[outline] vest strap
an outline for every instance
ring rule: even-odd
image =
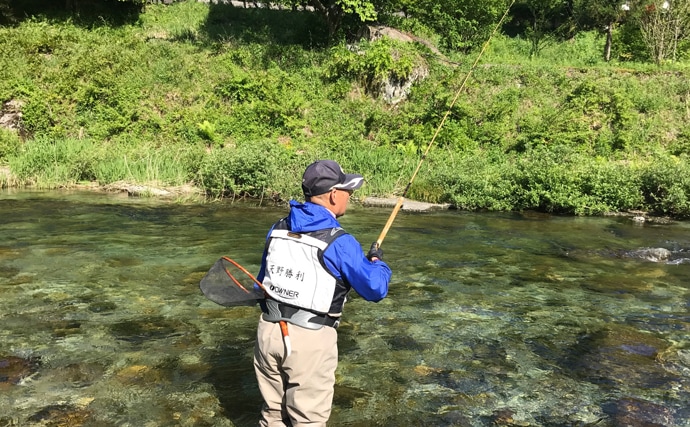
[[[265,309],[262,316],[264,320],[271,322],[285,321],[308,329],[317,330],[325,326],[337,328],[341,319],[330,316],[318,314],[313,312],[296,307],[284,304],[268,297],[265,301]]]

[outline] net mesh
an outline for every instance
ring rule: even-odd
[[[264,295],[262,290],[256,289],[255,285],[259,285],[255,278],[237,263],[226,257],[222,257],[212,266],[200,282],[200,288],[202,292],[207,298],[216,303],[225,306],[233,306],[252,305],[256,304],[258,299],[263,299]]]

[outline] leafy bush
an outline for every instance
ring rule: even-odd
[[[598,214],[614,211],[623,211],[641,209],[644,205],[644,198],[641,187],[642,183],[641,170],[632,162],[627,161],[611,162],[601,158],[589,159],[584,163],[581,191],[590,201],[591,206],[587,206],[579,210],[579,213]]]
[[[304,83],[299,76],[295,76],[273,67],[268,70],[251,75],[237,67],[230,67],[228,71],[229,76],[217,84],[214,91],[232,110],[232,114],[219,129],[227,134],[246,134],[259,131],[264,136],[279,134],[293,135],[305,125],[303,114],[309,103],[301,92],[305,91]]]
[[[440,149],[431,151],[426,171],[427,175],[422,177],[412,188],[410,192],[411,196],[427,195],[428,199],[436,202],[449,203],[460,209],[473,210],[504,210],[513,208],[513,201],[510,195],[514,190],[514,184],[508,181],[509,176],[504,168],[504,163],[508,158],[497,150],[489,151],[478,150],[474,152],[465,152],[459,155],[454,154],[452,150],[446,149]]]
[[[222,149],[213,150],[201,160],[197,177],[199,184],[211,195],[220,196],[280,197],[280,194],[294,194],[294,190],[290,192],[290,186],[296,186],[299,182],[298,175],[290,179],[285,179],[286,166],[290,157],[290,152],[278,144],[264,141],[241,144],[235,147],[226,147]]]
[[[9,158],[17,154],[21,146],[21,140],[16,132],[11,131],[1,128],[0,129],[0,162],[6,161]]]
[[[378,95],[378,89],[381,83],[389,80],[398,81],[406,80],[410,76],[416,65],[420,64],[422,60],[413,45],[400,42],[387,38],[382,38],[372,42],[365,41],[356,46],[349,48],[342,44],[332,48],[330,54],[330,60],[326,67],[325,75],[327,79],[334,80],[344,78],[356,80],[361,86],[374,95]]]
[[[502,154],[497,150],[468,153],[451,159],[440,160],[438,156],[443,152],[438,150],[434,156],[435,166],[430,172],[430,176],[422,180],[421,186],[415,185],[411,194],[422,195],[433,201],[451,203],[461,209],[510,210],[536,210],[555,213],[584,215],[601,214],[612,211],[632,209],[640,209],[645,205],[641,189],[641,173],[627,162],[613,163],[589,157],[565,147],[555,148],[537,147],[520,156]]]
[[[672,156],[660,156],[647,164],[642,173],[642,190],[646,203],[653,212],[681,217],[690,217],[690,169],[687,156],[676,157]]]

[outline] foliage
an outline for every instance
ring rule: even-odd
[[[317,13],[326,21],[329,29],[329,35],[332,37],[338,32],[344,19],[349,15],[357,18],[356,20],[361,23],[375,20],[377,16],[376,8],[374,2],[366,0],[310,0],[309,2]],[[292,0],[288,1],[292,4]]]
[[[419,0],[405,3],[406,11],[441,36],[443,46],[450,50],[456,50],[469,51],[474,48],[480,47],[488,38],[496,24],[507,9],[509,2],[505,0],[494,0],[479,2],[468,0],[455,0],[447,1]]]
[[[574,5],[575,19],[582,29],[595,29],[602,30],[623,18],[624,11],[621,7],[621,0],[575,0]]]
[[[653,62],[649,52],[645,44],[643,36],[639,26],[635,21],[629,20],[622,24],[616,34],[614,34],[614,44],[617,48],[617,56],[620,60],[628,62]]]
[[[456,156],[450,161],[442,159],[431,172],[425,183],[426,188],[437,188],[435,201],[451,203],[462,209],[503,210],[534,210],[562,214],[596,215],[614,211],[641,209],[649,209],[657,213],[669,213],[669,197],[645,184],[646,177],[653,175],[656,168],[651,161],[642,165],[635,162],[609,162],[602,158],[593,158],[568,148],[552,149],[538,147],[521,156],[509,155],[493,150],[484,152],[481,156],[472,153]],[[687,185],[685,178],[675,179],[668,175],[661,178],[663,185],[673,188],[671,192],[675,197],[681,197],[681,185]],[[438,151],[434,158],[438,161]],[[686,205],[683,212],[688,213]]]
[[[231,22],[226,7],[184,1],[170,6],[148,5],[136,25],[83,27],[71,20],[60,22],[42,18],[25,19],[12,27],[0,27],[0,102],[15,100],[22,103],[23,125],[29,134],[24,142],[6,132],[0,133],[0,161],[8,165],[19,184],[46,187],[68,186],[85,180],[106,184],[122,180],[177,185],[192,183],[213,196],[243,196],[279,200],[300,196],[299,173],[315,158],[335,158],[347,169],[363,172],[369,183],[356,195],[401,195],[446,112],[450,112],[408,196],[425,200],[452,203],[463,209],[533,209],[566,214],[598,214],[615,210],[638,209],[680,216],[688,216],[688,99],[690,92],[687,66],[680,64],[653,65],[614,59],[606,64],[601,55],[602,38],[594,30],[565,41],[542,46],[539,57],[530,57],[531,40],[497,35],[451,109],[450,105],[469,69],[475,53],[450,52],[444,59],[410,44],[388,40],[360,43],[357,51],[340,42],[329,48],[306,42],[307,36],[295,36],[301,29],[289,28],[301,12],[260,9],[238,14]],[[406,101],[391,106],[372,96],[374,81],[406,77],[423,60],[430,77],[415,83]],[[615,32],[618,57],[634,44],[623,42],[627,21]],[[282,28],[265,28],[286,19]]]
[[[0,164],[10,157],[15,155],[19,150],[21,146],[21,141],[19,137],[16,132],[11,131],[0,128]]]
[[[563,37],[568,35],[568,28],[567,3],[562,0],[518,0],[513,8],[510,24],[507,26],[512,27],[530,41],[530,56],[538,56],[546,44],[552,42],[555,37]]]
[[[612,211],[634,209],[642,206],[642,197],[638,194],[640,185],[635,171],[627,168],[625,164],[616,164],[602,161],[565,148],[549,150],[540,147],[519,159],[513,180],[518,183],[516,206],[522,209],[533,209],[549,212],[571,214],[601,214]]]
[[[644,5],[644,11],[637,15],[641,34],[650,55],[658,65],[668,59],[676,60],[678,53],[678,45],[681,40],[690,36],[690,3],[686,1],[657,1]],[[642,7],[641,3],[638,7]]]
[[[308,101],[301,93],[304,89],[299,77],[293,76],[276,67],[250,75],[237,67],[229,67],[228,77],[221,80],[215,87],[215,94],[221,97],[223,104],[234,112],[232,119],[218,128],[228,134],[236,134],[244,133],[243,129],[252,124],[253,131],[260,129],[267,135],[278,132],[282,134],[293,135],[304,126],[303,113],[308,106]]]
[[[363,42],[353,49],[341,44],[331,49],[329,62],[326,66],[325,74],[328,79],[335,80],[343,78],[353,79],[375,96],[378,95],[378,89],[383,82],[392,81],[404,81],[410,76],[416,64],[421,63],[421,58],[413,46],[385,38],[372,42]]]
[[[244,144],[234,147],[229,147],[219,150],[213,150],[209,155],[204,157],[200,165],[197,178],[202,186],[211,194],[217,196],[225,196],[234,195],[256,197],[279,197],[280,189],[272,187],[276,182],[299,182],[297,175],[288,180],[284,181],[285,166],[290,158],[290,153],[281,146],[267,141],[263,141],[258,143]]]
[[[684,218],[690,217],[690,169],[688,165],[687,156],[665,156],[650,163],[642,175],[642,190],[646,204],[652,210],[657,213],[671,215]]]
[[[13,12],[11,8],[9,0],[0,0],[0,25],[1,25],[13,22],[15,20]]]
[[[626,15],[625,10],[628,6],[622,7],[619,0],[577,0],[574,10],[577,15],[573,18],[582,29],[597,29],[606,33],[606,40],[604,48],[604,57],[606,61],[610,61],[613,45],[613,35],[617,24],[624,19]]]

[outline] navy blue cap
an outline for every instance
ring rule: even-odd
[[[319,160],[308,166],[303,174],[302,187],[304,195],[308,197],[315,196],[326,193],[333,189],[349,190],[350,191],[360,188],[363,184],[364,178],[358,174],[346,174],[338,163],[332,160]]]

